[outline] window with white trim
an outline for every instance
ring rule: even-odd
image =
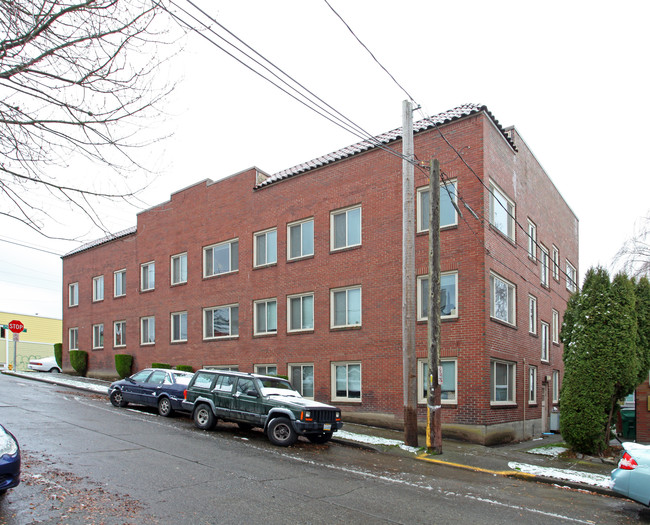
[[[113,347],[122,347],[126,346],[126,321],[122,320],[123,321],[118,321],[114,322],[114,327],[113,332],[114,336],[114,340]]]
[[[92,337],[93,349],[99,349],[103,348],[104,344],[104,324],[94,324],[93,327]]]
[[[442,371],[441,400],[442,404],[457,404],[457,358],[440,358],[440,364]],[[429,379],[428,369],[428,359],[418,359],[418,375],[417,379],[418,389],[418,404],[427,404]]]
[[[535,260],[537,251],[537,236],[536,225],[528,218],[528,253],[529,257]]]
[[[559,371],[557,370],[553,370],[552,375],[552,402],[555,403],[559,403]]]
[[[311,293],[296,295],[287,297],[287,306],[288,312],[287,319],[289,332],[312,330],[314,329],[314,294]]]
[[[311,218],[293,223],[287,225],[288,260],[297,259],[314,255],[314,219]]]
[[[495,405],[502,404],[511,404],[515,403],[515,393],[516,363],[502,360],[491,359],[490,363],[491,389],[491,404]]]
[[[332,328],[350,327],[361,326],[361,286],[351,287],[333,290],[331,292],[331,324]]]
[[[516,314],[516,290],[514,284],[491,272],[490,277],[491,309],[491,317],[515,326]]]
[[[204,309],[204,339],[209,339],[235,337],[239,336],[239,317],[238,313],[239,309],[237,304],[228,305]]]
[[[303,397],[313,399],[314,397],[314,366],[311,362],[307,364],[289,364],[289,379],[294,389],[298,391]]]
[[[560,275],[560,259],[559,250],[554,244],[552,247],[552,275],[555,281],[559,281]]]
[[[440,315],[441,319],[458,317],[458,271],[441,273],[440,278],[441,287],[440,304],[441,310]],[[417,304],[418,320],[423,321],[428,319],[429,296],[429,280],[428,276],[418,276],[417,281]]]
[[[549,324],[541,321],[541,330],[540,334],[541,338],[541,360],[545,362],[549,362]]]
[[[277,229],[274,228],[263,232],[254,233],[254,266],[257,267],[265,266],[277,263]]]
[[[553,308],[552,313],[552,332],[551,330],[552,336],[552,342],[559,345],[559,312]]]
[[[361,390],[361,363],[357,362],[340,362],[331,364],[332,390],[332,401],[349,401],[360,402],[362,393]]]
[[[149,316],[141,318],[141,345],[155,344],[155,316]]]
[[[277,299],[273,298],[274,299],[268,299],[255,301],[253,306],[254,312],[254,334],[257,335],[277,334]]]
[[[176,312],[171,314],[171,342],[183,342],[187,341],[187,311],[183,312]]]
[[[514,219],[515,215],[515,205],[506,195],[501,189],[491,182],[489,198],[490,224],[510,239],[514,241],[515,237]]]
[[[535,296],[529,295],[529,333],[533,334],[537,334],[537,300]]]
[[[114,272],[114,297],[120,297],[126,295],[126,269],[122,269]]]
[[[147,263],[141,264],[141,291],[146,291],[155,289],[155,262],[152,261]]]
[[[356,206],[350,208],[331,212],[331,250],[338,250],[361,245],[361,206]]]
[[[93,278],[93,301],[102,301],[104,298],[104,275],[98,276]]]
[[[440,182],[440,228],[458,225],[458,217],[455,205],[457,202],[457,181],[453,180],[445,183]],[[417,232],[424,232],[429,230],[430,202],[429,186],[425,186],[417,189],[417,205],[418,209],[417,216]]]
[[[577,288],[577,272],[575,267],[566,259],[566,288],[571,292],[575,292]]]
[[[78,306],[78,296],[79,298],[78,292],[79,288],[78,287],[78,282],[73,283],[69,284],[69,306],[71,307]]]
[[[238,239],[234,239],[228,241],[206,247],[203,249],[204,257],[204,277],[208,277],[233,272],[238,270]]]
[[[264,375],[277,376],[277,365],[270,364],[264,365],[260,364],[262,365],[255,365],[254,369],[256,374]]]
[[[171,256],[171,285],[175,285],[185,283],[187,282],[187,252]]]
[[[78,327],[74,327],[69,329],[69,350],[78,350]]]
[[[537,366],[529,366],[528,385],[528,404],[537,404]]]
[[[549,254],[548,250],[544,245],[540,245],[541,254],[540,263],[540,281],[542,286],[549,287]]]

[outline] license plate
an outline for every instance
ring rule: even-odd
[[[326,431],[330,431],[331,429],[331,424],[329,423],[325,423],[323,426],[323,430]]]

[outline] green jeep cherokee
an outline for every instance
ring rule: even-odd
[[[331,439],[333,433],[342,427],[341,412],[338,408],[315,401],[303,398],[291,385],[287,380],[276,377],[229,371],[207,370],[199,370],[194,375],[186,390],[182,404],[184,410],[191,412],[196,426],[201,429],[208,430],[214,427],[218,419],[238,423],[241,428],[261,427],[274,445],[288,446],[294,443],[299,435],[305,435],[312,443],[325,443]]]

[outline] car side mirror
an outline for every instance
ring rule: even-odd
[[[259,396],[258,392],[254,389],[249,389],[246,393],[246,395],[253,397],[259,397]]]

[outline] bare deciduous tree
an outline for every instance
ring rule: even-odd
[[[172,88],[155,74],[166,59],[159,51],[168,43],[169,32],[162,22],[170,22],[160,15],[160,5],[154,0],[0,0],[0,139],[0,214],[19,221],[48,236],[46,225],[52,218],[41,202],[30,199],[30,190],[43,188],[53,196],[69,203],[106,232],[92,205],[97,199],[132,200],[137,193],[130,189],[126,177],[132,169],[140,169],[134,155],[134,149],[156,141],[156,136],[138,134],[160,115],[158,104]],[[110,186],[93,179],[92,173],[85,173],[82,182],[75,183],[62,174],[72,158],[80,156],[108,167],[122,178],[111,181]]]
[[[613,266],[618,266],[626,273],[635,277],[650,277],[650,215],[640,221],[635,227],[635,231],[632,237],[628,239],[614,257]]]

